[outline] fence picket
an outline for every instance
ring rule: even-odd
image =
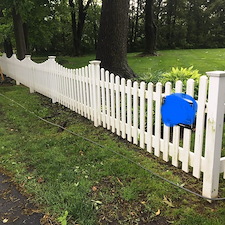
[[[154,155],[155,155],[159,157],[160,155],[160,148],[161,130],[161,112],[162,94],[162,85],[161,83],[157,83],[156,86],[156,91],[155,108],[155,141]]]
[[[114,87],[115,81],[115,76],[112,72],[110,75],[110,87],[111,93],[110,91],[111,99],[111,103],[110,107],[111,111],[111,119],[110,117],[111,130],[114,134],[115,132],[115,96],[114,89],[115,85]]]
[[[167,162],[169,161],[169,150],[170,134],[170,127],[169,127],[165,125],[163,127],[163,137],[164,141],[163,150],[163,160]],[[170,95],[171,93],[171,88],[172,86],[170,82],[167,82],[165,85],[165,96]]]
[[[152,83],[148,83],[147,98],[147,132],[146,136],[147,142],[146,140],[147,147],[147,151],[150,153],[152,153],[152,138],[153,122],[153,85]]]
[[[175,126],[173,129],[173,139],[172,156],[172,165],[176,166],[177,168],[178,166],[179,150],[180,133],[180,128],[179,126]],[[175,92],[177,93],[181,93],[182,91],[182,83],[181,81],[177,81],[175,87]]]
[[[101,70],[101,88],[102,102],[101,106],[102,112],[102,123],[104,128],[106,128],[106,104],[105,89],[105,72],[103,68]]]
[[[193,172],[193,176],[197,178],[200,178],[201,168],[201,160],[203,149],[204,130],[205,120],[205,110],[207,94],[208,79],[206,76],[202,76],[200,79],[199,85],[198,102],[198,108],[196,120],[195,142],[194,145],[194,152],[195,158],[194,156]]]
[[[88,66],[85,66],[85,71],[84,84],[86,99],[86,118],[90,119],[90,92],[89,83],[89,79]]]
[[[191,145],[191,133],[192,133],[190,129],[184,128],[183,141],[183,146],[182,163],[182,170],[186,172],[189,172],[189,157]],[[194,80],[190,79],[187,81],[186,94],[187,94],[193,97],[194,95]]]
[[[133,127],[132,131],[133,130],[132,134],[133,138],[133,142],[134,144],[138,144],[138,83],[136,82],[134,82],[133,87]]]
[[[127,139],[130,143],[132,140],[132,87],[131,89],[132,85],[132,84],[131,80],[128,80],[127,83],[127,124],[126,131],[127,135]]]
[[[145,148],[145,110],[146,112],[145,107],[146,104],[145,103],[146,100],[145,95],[145,90],[146,86],[145,82],[141,82],[140,87],[140,146],[141,148]]]
[[[115,90],[116,94],[116,126],[115,124],[116,128],[116,131],[117,135],[121,136],[120,135],[120,120],[121,122],[120,115],[120,106],[121,102],[120,95],[120,77],[118,76],[116,76],[116,81],[115,85],[116,83],[115,87],[116,86]]]
[[[107,118],[106,120],[107,124],[107,129],[109,130],[111,128],[110,119],[110,99],[109,84],[110,84],[109,81],[109,71],[107,71],[105,72],[106,80],[106,84],[105,82],[106,86],[106,102]]]
[[[124,138],[125,140],[126,136],[126,107],[125,98],[126,100],[125,91],[125,80],[123,77],[121,80],[121,134],[122,138]]]

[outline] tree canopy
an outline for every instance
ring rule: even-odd
[[[5,47],[10,55],[12,49],[19,51],[19,47],[23,49],[21,54],[56,54],[77,55],[89,52],[95,52],[97,44],[99,27],[100,27],[101,4],[101,0],[15,0],[11,1],[7,0],[1,0],[0,5],[0,47],[2,52]],[[219,0],[130,0],[129,15],[129,28],[127,40],[128,46],[128,51],[145,51],[148,44],[152,44],[156,41],[154,49],[193,48],[216,48],[225,46],[225,0]],[[24,39],[24,43],[21,39]]]

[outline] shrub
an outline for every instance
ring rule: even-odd
[[[153,74],[150,68],[148,71],[148,72],[141,74],[140,73],[138,77],[139,81],[145,81],[146,83],[153,82],[151,83],[155,84],[161,79],[162,75],[163,72],[161,71],[155,71]]]
[[[198,70],[192,68],[194,67],[192,66],[188,68],[180,68],[176,67],[176,68],[173,67],[171,71],[166,73],[163,73],[161,78],[160,81],[161,83],[165,84],[167,82],[171,82],[174,87],[175,82],[179,80],[183,82],[183,83],[185,86],[188,79],[192,79],[195,80],[197,86],[198,84],[198,82],[201,75]]]

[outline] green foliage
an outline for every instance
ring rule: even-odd
[[[138,77],[139,80],[141,81],[145,81],[146,83],[153,82],[151,83],[155,84],[161,79],[162,75],[163,72],[161,71],[157,71],[151,72],[151,69],[148,69],[148,72],[140,74]]]
[[[183,82],[183,83],[185,86],[188,79],[193,79],[197,84],[201,75],[197,69],[193,69],[193,66],[192,66],[188,68],[182,68],[184,67],[179,68],[177,67],[172,67],[172,70],[170,72],[164,73],[162,74],[162,78],[160,79],[160,83],[161,81],[164,85],[167,82],[171,82],[174,87],[175,82],[179,80]]]
[[[57,218],[59,219],[57,219],[61,224],[62,225],[67,225],[67,221],[68,211],[65,211],[64,215]]]

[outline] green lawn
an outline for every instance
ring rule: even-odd
[[[68,212],[67,220],[69,225],[78,224],[82,225],[107,224],[148,224],[151,220],[165,225],[167,221],[174,224],[183,224],[188,225],[196,224],[221,225],[225,218],[224,202],[220,202],[212,204],[185,192],[163,181],[147,172],[120,155],[115,154],[114,151],[122,155],[176,183],[201,193],[201,182],[157,158],[149,155],[144,151],[124,141],[101,127],[95,128],[91,122],[69,110],[56,104],[51,104],[50,100],[38,94],[29,94],[29,89],[21,86],[0,86],[0,92],[8,97],[13,99],[30,110],[52,122],[65,126],[77,134],[86,137],[106,147],[102,148],[96,145],[42,121],[16,104],[0,96],[0,112],[1,116],[0,127],[0,166],[10,171],[16,181],[24,187],[27,192],[33,194],[33,201],[39,204],[44,213],[49,213],[56,218]],[[221,188],[220,193],[225,194],[225,189]]]
[[[225,70],[225,64],[224,60],[225,56],[225,48],[221,49],[200,49],[178,50],[166,50],[158,51],[158,56],[146,56],[144,57],[140,56],[140,53],[128,53],[128,62],[130,66],[139,77],[146,78],[148,81],[150,76],[154,82],[158,81],[157,80],[157,76],[164,72],[170,71],[172,67],[187,67],[194,66],[194,69],[197,69],[203,76],[207,71],[220,70]],[[79,68],[87,65],[89,61],[95,59],[95,55],[87,55],[82,57],[57,57],[57,62],[62,63],[65,67],[72,68]],[[38,62],[43,61],[43,58],[38,58]]]
[[[195,69],[198,69],[201,74],[205,74],[207,71],[220,70],[225,70],[225,65],[224,61],[225,55],[225,49],[195,49],[191,50],[166,50],[158,52],[159,56],[155,57],[150,56],[142,57],[136,57],[137,55],[136,53],[128,54],[128,61],[133,70],[138,74],[147,74],[150,72],[154,73],[159,71],[166,72],[170,71],[172,67],[187,67],[194,66]]]
[[[16,104],[0,96],[0,167],[9,171],[17,182],[29,193],[33,195],[33,201],[39,204],[44,213],[52,215],[56,219],[68,212],[67,220],[69,225],[121,224],[128,225],[136,224],[140,225],[148,224],[152,221],[159,224],[202,225],[219,225],[224,224],[225,216],[225,202],[218,202],[211,204],[191,194],[185,192],[163,181],[149,173],[130,161],[126,157],[162,176],[174,182],[197,192],[201,194],[202,182],[161,160],[130,144],[101,127],[95,128],[91,122],[64,107],[57,104],[52,104],[50,100],[36,93],[29,95],[29,89],[22,86],[8,86],[0,85],[0,93],[16,101],[38,115],[54,123],[65,126],[76,134],[92,140],[106,147],[102,148],[97,145],[37,119],[33,114],[28,112]],[[212,70],[225,70],[225,65],[222,61],[225,54],[225,49],[213,49],[209,50],[188,50],[160,51],[158,57],[139,57],[137,53],[128,54],[128,60],[135,72],[142,76],[152,76],[152,74],[170,70],[172,66],[179,66],[188,67],[192,65],[201,72]],[[90,55],[81,58],[61,57],[57,58],[64,66],[72,68],[84,66],[95,57]],[[225,195],[225,181],[221,179],[222,184],[219,192],[221,197]],[[34,59],[39,62],[44,61],[42,57]]]

